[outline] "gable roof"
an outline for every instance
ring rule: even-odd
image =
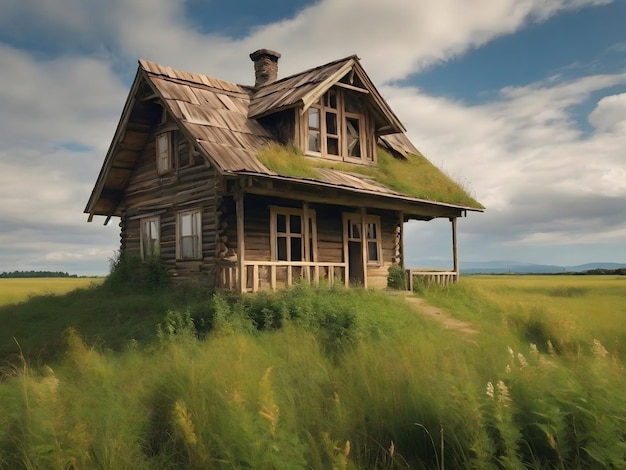
[[[355,55],[297,74],[255,89],[199,74],[182,71],[147,61],[141,60],[118,126],[85,211],[90,214],[89,221],[94,215],[121,216],[118,206],[137,159],[155,128],[143,118],[142,109],[156,99],[175,120],[183,134],[197,149],[223,175],[251,174],[268,177],[285,177],[266,167],[258,158],[259,151],[276,140],[255,118],[292,107],[301,106],[305,109],[348,73],[354,73],[366,89],[372,108],[378,113],[379,123],[384,122],[386,129],[379,126],[378,133],[391,132],[380,137],[380,144],[400,155],[412,154],[421,155],[403,133],[404,128],[367,76]],[[356,192],[365,191],[387,197],[407,196],[361,175],[330,169],[319,172],[318,182]],[[443,203],[439,205],[474,210],[478,208]],[[439,203],[413,198],[416,202]],[[301,182],[304,178],[286,177]]]

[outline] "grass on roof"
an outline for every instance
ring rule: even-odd
[[[410,154],[406,159],[396,158],[385,150],[379,147],[377,152],[378,162],[377,166],[369,166],[305,157],[298,148],[274,143],[265,147],[260,151],[258,156],[261,162],[269,169],[283,176],[317,179],[322,178],[316,168],[328,168],[350,173],[366,176],[402,194],[421,199],[452,204],[480,209],[485,208],[470,195],[466,189],[452,179],[423,156]]]

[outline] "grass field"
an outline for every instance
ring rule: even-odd
[[[31,296],[51,294],[64,294],[75,289],[87,287],[93,283],[98,283],[102,282],[103,278],[4,278],[0,280],[0,306],[8,304],[12,304],[25,301]]]
[[[56,296],[36,297],[19,304],[1,306],[0,365],[0,469],[69,468],[118,469],[327,468],[350,469],[481,469],[626,468],[626,370],[625,279],[604,277],[466,277],[450,289],[426,289],[421,293],[432,303],[473,324],[479,332],[473,335],[445,328],[439,323],[416,313],[402,297],[374,291],[298,287],[273,294],[237,296],[212,295],[203,290],[111,291],[105,284]]]

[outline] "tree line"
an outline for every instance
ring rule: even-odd
[[[10,272],[4,272],[0,273],[0,278],[38,278],[42,277],[67,278],[75,278],[79,277],[75,274],[70,275],[68,272],[54,271],[16,271]]]

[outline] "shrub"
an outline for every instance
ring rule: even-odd
[[[170,284],[171,280],[167,270],[159,258],[155,257],[143,261],[138,254],[123,251],[119,251],[117,255],[110,260],[110,272],[105,280],[104,285],[109,288],[117,290],[126,290],[131,291],[144,290],[155,291],[166,287]]]
[[[400,290],[406,290],[407,288],[406,272],[402,267],[396,264],[392,264],[388,270],[387,284],[389,288]]]

